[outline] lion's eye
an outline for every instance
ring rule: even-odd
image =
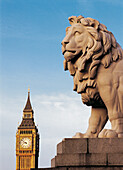
[[[81,34],[79,33],[81,32],[76,31],[75,34],[76,36]]]

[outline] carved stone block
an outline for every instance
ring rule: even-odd
[[[101,153],[95,154],[97,153],[91,154],[81,154],[83,153],[79,154],[79,153],[77,154],[58,154],[55,158],[54,160],[53,158],[53,163],[51,160],[51,167],[58,167],[73,166],[97,166],[102,165],[100,166],[104,165],[103,166],[105,165],[106,167],[107,159],[106,154],[99,154]]]
[[[90,138],[88,141],[88,147],[89,153],[122,153],[123,155],[123,138]]]
[[[82,141],[80,138],[78,139],[73,138],[72,141],[70,138],[66,138],[68,139],[65,139],[57,145],[57,154],[65,154],[63,153],[68,154],[69,152],[69,154],[73,153],[71,154],[80,153],[87,153],[87,139],[82,138],[84,139]]]
[[[120,165],[123,166],[123,152],[122,154],[116,153],[118,154],[108,154],[108,164],[110,165],[114,165],[112,166],[116,165]]]
[[[100,166],[107,167],[114,166],[112,167],[121,166],[123,167],[123,138],[78,138],[72,138],[70,139],[67,138],[65,139],[57,145],[57,155],[51,161],[51,167],[77,167]]]

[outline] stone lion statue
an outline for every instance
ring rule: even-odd
[[[91,18],[85,18],[82,16],[77,17],[73,16],[68,18],[71,26],[66,28],[66,35],[62,42],[62,52],[65,58],[64,63],[64,70],[68,70],[73,78],[74,85],[73,90],[80,94],[83,102],[85,104],[92,107],[91,115],[89,121],[89,125],[87,130],[85,134],[80,133],[76,133],[75,137],[83,137],[87,138],[100,137],[114,138],[115,137],[123,137],[123,51],[120,45],[116,41],[115,37],[111,32],[107,30],[106,26],[100,23],[96,20]],[[108,119],[110,120],[112,129],[103,129]]]

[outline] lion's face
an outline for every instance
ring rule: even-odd
[[[80,26],[82,25],[78,23],[73,25],[72,26],[67,28],[66,33],[66,35],[63,41],[62,42],[62,53],[64,54],[64,58],[68,61],[72,60],[74,58],[78,55],[82,53],[82,44],[86,42],[85,41],[83,37],[84,27]]]

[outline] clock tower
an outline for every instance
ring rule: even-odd
[[[23,111],[23,116],[22,121],[17,130],[16,135],[16,170],[30,170],[30,168],[38,168],[38,164],[39,148],[39,137],[38,130],[35,124],[34,119],[34,112],[33,112],[30,100],[30,93],[28,90],[28,96],[27,101],[25,107]]]

